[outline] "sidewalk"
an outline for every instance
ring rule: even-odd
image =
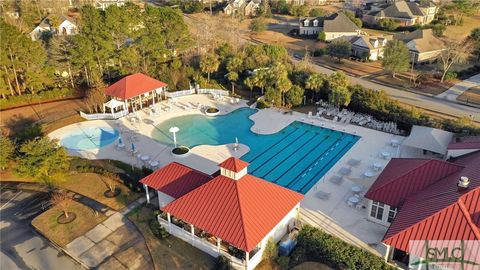
[[[441,99],[448,100],[448,101],[457,102],[457,98],[464,92],[469,89],[473,87],[480,86],[480,74],[477,74],[452,86],[451,88],[444,92],[434,97]]]
[[[77,238],[65,246],[70,255],[74,257],[85,265],[91,268],[106,269],[154,269],[153,263],[149,252],[143,237],[138,231],[134,224],[130,222],[126,216],[133,209],[145,202],[146,198],[143,196],[137,200],[120,212],[116,212],[103,222],[99,224],[89,231],[84,235]]]

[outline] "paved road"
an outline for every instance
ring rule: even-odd
[[[467,90],[473,87],[480,86],[480,74],[477,74],[452,86],[451,88],[444,92],[436,96],[437,98],[444,99],[451,101],[456,102],[457,97]]]
[[[10,270],[21,269],[29,269],[48,270],[52,269],[73,270],[82,269],[82,268],[52,246],[48,241],[34,231],[30,224],[33,218],[42,212],[41,204],[48,201],[47,196],[43,193],[28,191],[22,191],[0,190],[0,248],[0,269],[6,269]]]

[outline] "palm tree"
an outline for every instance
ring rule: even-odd
[[[325,80],[323,75],[316,73],[314,73],[309,76],[306,82],[306,88],[312,90],[313,94],[313,98],[312,96],[313,101],[315,101],[315,93],[319,92],[323,85]]]
[[[202,71],[203,72],[207,73],[207,82],[209,82],[210,78],[210,73],[217,71],[219,67],[220,63],[216,56],[212,54],[205,54],[201,59],[200,64],[200,68]]]

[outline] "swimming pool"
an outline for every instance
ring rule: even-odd
[[[93,127],[83,128],[79,126],[78,131],[71,133],[67,136],[63,137],[60,141],[60,145],[72,150],[85,150],[98,149],[112,143],[119,137],[119,133],[117,130],[110,127]]]
[[[156,127],[151,136],[161,143],[173,146],[172,134],[168,131],[170,127],[177,126],[181,130],[176,134],[178,143],[192,147],[199,145],[217,145],[234,143],[237,136],[240,143],[248,145],[251,150],[240,159],[250,163],[248,170],[250,174],[280,185],[304,194],[359,140],[358,136],[299,122],[294,122],[275,134],[267,135],[260,135],[250,131],[253,121],[248,118],[257,111],[249,108],[240,108],[226,115],[211,118],[200,115],[180,116],[161,123]]]

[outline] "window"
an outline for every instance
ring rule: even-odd
[[[307,20],[304,21],[304,26],[307,27],[308,27],[309,23],[309,21]]]
[[[316,27],[318,26],[318,21],[316,20],[313,21],[313,26]]]
[[[397,208],[393,207],[390,207],[387,219],[387,222],[390,223],[394,220],[395,217],[397,212]]]
[[[374,201],[372,201],[371,212],[370,211],[370,216],[379,220],[383,220],[383,216],[384,210],[385,205],[382,203]]]

